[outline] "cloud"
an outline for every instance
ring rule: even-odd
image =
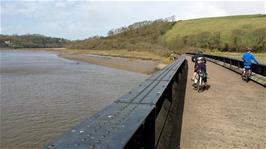
[[[1,16],[2,20],[1,25],[1,32],[5,34],[11,34],[15,33],[19,34],[32,33],[37,33],[51,36],[68,38],[69,39],[82,39],[97,35],[105,35],[110,29],[129,25],[135,22],[146,20],[153,20],[161,18],[165,18],[174,15],[179,19],[186,19],[207,17],[233,15],[252,13],[260,13],[265,11],[264,3],[263,1],[257,2],[210,2],[176,1],[172,2],[152,1],[140,1],[134,2],[130,1],[126,2],[118,1],[113,2],[107,1],[65,1],[61,0],[53,1],[36,1],[1,1],[2,7]]]
[[[222,9],[216,6],[206,2],[204,3],[197,2],[192,5],[187,7],[188,8],[183,8],[186,13],[183,14],[182,18],[185,19],[201,18],[206,17],[218,16],[222,16],[231,15],[224,9]],[[189,10],[192,10],[190,11],[186,11]]]

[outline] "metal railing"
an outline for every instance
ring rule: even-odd
[[[211,55],[205,54],[201,54],[205,57],[212,61],[225,67],[235,71],[236,72],[241,73],[240,68],[243,68],[243,61],[240,61],[242,60],[227,57]],[[251,66],[251,68],[252,72],[256,74],[256,75],[253,80],[254,81],[264,86],[266,86],[265,82],[266,78],[266,65],[264,64],[256,64],[254,62]],[[186,53],[190,55],[195,55],[195,53]]]
[[[43,147],[45,149],[92,149],[96,148],[101,149],[113,149],[130,148],[134,149],[143,148],[151,149],[156,148],[179,148],[179,144],[181,131],[182,119],[188,67],[187,62],[184,56],[182,56],[162,70],[153,75],[147,79],[137,87],[108,106],[90,118],[81,123]]]

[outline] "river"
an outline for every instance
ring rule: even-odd
[[[28,149],[39,148],[57,136],[103,108],[133,88],[138,84],[148,77],[147,75],[109,68],[82,62],[73,61],[58,57],[56,54],[44,51],[8,50],[1,50],[1,70],[0,74],[1,78],[1,99],[0,103],[1,109],[1,128],[0,137],[1,149]]]

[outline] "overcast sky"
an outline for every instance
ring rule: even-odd
[[[253,14],[265,14],[265,1],[238,1],[232,2],[226,1],[222,2],[186,1],[170,1],[166,2],[160,1],[123,1],[117,1],[113,2],[109,1],[80,1],[48,0],[44,1],[38,0],[25,1],[7,0],[1,0],[1,34],[25,34],[29,33],[34,34],[41,34],[54,37],[60,37],[73,40],[86,38],[97,35],[105,36],[109,30],[129,25],[135,22],[146,20],[152,20],[169,17],[175,15],[177,20],[207,17],[232,15]]]

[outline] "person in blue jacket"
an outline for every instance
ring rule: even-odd
[[[250,69],[252,64],[252,61],[256,62],[258,65],[258,62],[251,52],[254,50],[251,48],[247,48],[246,50],[248,51],[244,53],[242,57],[242,59],[244,63],[243,62],[244,68],[245,69]]]

